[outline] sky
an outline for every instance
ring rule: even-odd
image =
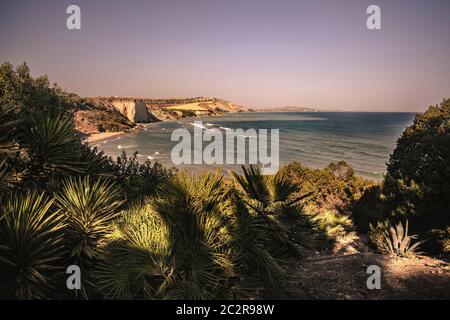
[[[350,111],[422,111],[450,96],[450,1],[446,0],[311,0],[307,1],[295,0],[95,0],[1,0],[0,5],[0,62],[27,63],[35,76],[47,73],[51,82],[56,82],[63,88],[83,96],[191,97],[204,96],[222,98],[247,107],[270,107],[289,106],[333,108]],[[74,3],[81,8],[81,30],[69,30],[66,26],[66,8]],[[366,25],[366,9],[373,3],[381,8],[381,30],[369,30]]]

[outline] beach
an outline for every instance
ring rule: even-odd
[[[105,140],[107,140],[121,136],[126,134],[129,132],[120,131],[118,132],[104,132],[91,134],[86,136],[83,140],[90,144],[98,142]]]

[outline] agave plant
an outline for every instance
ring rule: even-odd
[[[106,241],[106,237],[113,231],[112,222],[118,213],[118,209],[122,204],[121,195],[118,189],[114,183],[101,179],[93,180],[89,177],[79,178],[72,177],[67,179],[63,184],[61,192],[56,194],[57,205],[66,219],[67,223],[67,228],[66,235],[70,250],[70,255],[74,262],[87,266],[98,257],[99,251],[102,246]]]
[[[370,224],[370,238],[373,243],[381,253],[393,254],[406,257],[411,256],[416,254],[421,244],[425,242],[424,240],[418,241],[412,244],[412,240],[417,239],[417,235],[408,235],[408,220],[406,220],[405,227],[400,221],[397,225],[392,225],[388,222],[380,223],[375,227]]]
[[[53,201],[41,194],[24,193],[26,194],[13,194],[9,195],[5,204],[0,207],[0,217],[4,218],[0,222],[0,296],[9,299],[31,299],[46,298],[52,295],[54,288],[55,273],[60,270],[61,258],[63,251],[63,232],[64,224],[63,219],[59,212],[51,209]]]

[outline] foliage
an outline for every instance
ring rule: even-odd
[[[312,194],[298,195],[299,186],[291,179],[287,175],[280,173],[274,175],[266,176],[262,175],[259,167],[251,165],[249,168],[243,167],[243,175],[239,175],[235,172],[231,172],[232,177],[243,192],[242,199],[247,209],[252,215],[262,217],[272,230],[273,239],[270,247],[273,247],[274,252],[284,252],[290,255],[296,252],[295,246],[292,240],[295,240],[294,232],[299,230],[296,228],[303,223],[305,218],[302,214],[302,206],[301,201]]]
[[[450,224],[450,212],[448,202],[450,194],[450,98],[436,106],[432,106],[423,114],[416,115],[413,125],[407,128],[397,142],[397,145],[388,163],[383,192],[386,196],[388,213],[401,217],[405,216],[412,220],[420,232],[425,232],[433,228],[444,228]]]
[[[65,108],[65,94],[56,84],[50,85],[47,75],[35,78],[31,76],[29,67],[24,63],[14,68],[12,64],[8,63],[3,63],[0,67],[0,105],[12,105],[16,106],[22,111],[32,112],[42,110],[50,106],[54,108],[61,109]]]
[[[4,106],[0,105],[0,153],[9,153],[13,147],[15,143],[17,136],[16,127],[20,124],[21,120],[17,119],[14,119],[14,106]]]
[[[41,194],[25,193],[21,194],[9,194],[6,201],[0,208],[0,230],[0,297],[11,299],[27,299],[46,298],[54,289],[54,278],[57,271],[61,271],[61,258],[63,251],[63,231],[64,225],[63,218],[58,211],[52,210],[53,200]]]
[[[264,217],[252,215],[237,196],[236,192],[224,183],[222,175],[209,173],[196,176],[180,173],[161,187],[157,197],[149,198],[148,203],[138,207],[134,207],[122,213],[116,225],[117,229],[107,247],[101,264],[95,274],[96,282],[102,293],[110,298],[210,299],[255,296],[255,288],[268,292],[278,288],[285,272],[279,259],[274,256],[268,248],[273,245],[272,231]]]
[[[106,247],[102,258],[93,274],[96,284],[103,296],[109,299],[150,299],[160,297],[163,293],[167,279],[170,275],[171,268],[169,259],[170,253],[170,245],[168,229],[161,217],[153,211],[149,205],[133,207],[121,213],[120,218],[115,222],[116,230],[111,235],[110,243]]]
[[[351,216],[359,232],[366,233],[369,231],[369,225],[374,224],[385,219],[384,208],[385,210],[385,198],[382,192],[382,186],[378,184],[366,187],[361,197],[353,202],[351,209]]]
[[[157,163],[152,164],[148,159],[143,163],[139,163],[137,159],[137,152],[130,157],[129,158],[124,151],[121,156],[117,158],[117,161],[112,164],[110,170],[116,178],[117,182],[122,188],[123,192],[127,194],[127,199],[132,202],[144,200],[146,196],[155,194],[159,185],[171,179],[174,175],[174,170],[165,168],[161,164]]]
[[[410,242],[418,237],[415,235],[408,235],[409,225],[407,219],[405,226],[400,222],[395,225],[391,225],[388,221],[378,222],[376,226],[370,225],[369,239],[371,242],[379,252],[387,254],[393,254],[405,257],[415,255],[420,245],[425,241],[417,241],[414,243]]]
[[[70,250],[70,256],[75,263],[84,266],[98,258],[99,250],[112,230],[112,222],[118,213],[118,209],[123,203],[121,199],[119,191],[115,184],[109,181],[100,179],[94,180],[88,177],[82,178],[68,178],[63,184],[61,192],[54,195],[57,201],[57,205],[66,219],[67,224],[66,237],[66,241]]]
[[[233,267],[231,245],[233,238],[226,217],[233,214],[233,207],[223,188],[221,176],[209,173],[196,177],[182,173],[160,188],[160,196],[152,201],[152,207],[162,218],[167,225],[171,244],[170,257],[173,267],[164,295],[169,298],[202,299],[209,299],[228,296],[226,291],[229,278],[233,276]]]
[[[79,137],[75,134],[73,121],[72,118],[58,111],[49,111],[44,114],[39,112],[35,115],[31,115],[30,128],[25,133],[25,137],[22,145],[26,148],[28,157],[30,160],[30,168],[28,174],[29,179],[39,179],[43,177],[48,177],[57,174],[64,174],[68,172],[83,173],[82,164],[76,160],[76,155],[74,155],[74,150],[79,144]]]
[[[327,210],[319,213],[314,214],[312,218],[317,224],[319,229],[324,231],[328,239],[339,240],[351,240],[356,237],[355,228],[354,224],[349,216],[342,215],[333,211]]]
[[[231,249],[232,235],[225,216],[232,215],[232,204],[221,191],[222,178],[208,174],[197,177],[190,177],[181,173],[163,186],[158,197],[151,199],[149,204],[131,214],[125,213],[121,222],[118,226],[119,236],[108,248],[105,262],[97,274],[100,286],[107,294],[117,297],[143,296],[147,298],[210,299],[227,296],[228,281],[233,275],[233,258]],[[141,281],[135,283],[133,275],[137,275]]]
[[[304,204],[305,208],[312,213],[324,210],[329,210],[336,211],[341,214],[351,214],[353,206],[370,186],[375,183],[353,175],[353,170],[343,161],[330,163],[326,168],[320,169],[309,168],[297,162],[293,162],[279,170],[280,174],[288,176],[296,183],[301,186],[301,192],[306,193],[312,192],[311,196],[305,199]]]

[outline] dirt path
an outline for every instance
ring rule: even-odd
[[[450,299],[450,264],[442,260],[421,256],[409,259],[397,257],[390,257],[374,253],[365,248],[354,253],[339,255],[323,255],[317,254],[306,259],[294,268],[292,283],[290,287],[289,297],[293,299],[430,299]],[[382,271],[381,290],[369,290],[365,284],[369,276],[366,271],[369,265],[378,265]]]

